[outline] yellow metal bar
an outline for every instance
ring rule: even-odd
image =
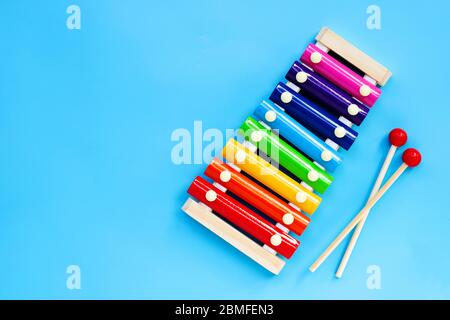
[[[227,143],[222,152],[223,157],[228,161],[233,163],[245,172],[263,184],[307,213],[312,214],[317,208],[321,202],[321,198],[306,188],[266,161],[235,140],[231,138]]]

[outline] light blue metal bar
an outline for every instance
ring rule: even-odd
[[[272,129],[277,129],[279,134],[300,150],[303,153],[311,158],[322,166],[328,171],[331,172],[335,170],[342,160],[335,150],[328,146],[323,141],[310,131],[304,127],[282,110],[281,108],[266,101],[263,101],[255,110],[254,115],[268,125]]]

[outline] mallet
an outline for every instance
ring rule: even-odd
[[[402,156],[403,163],[399,167],[394,173],[374,196],[358,214],[354,218],[342,231],[314,263],[310,266],[309,270],[313,272],[319,267],[334,250],[350,232],[366,215],[369,210],[377,203],[386,192],[395,182],[402,174],[408,167],[414,167],[418,165],[421,161],[421,155],[419,151],[410,147],[409,149],[405,150]]]
[[[404,130],[399,128],[396,128],[390,131],[389,137],[389,141],[391,145],[379,173],[371,192],[366,204],[372,199],[379,190],[383,181],[387,171],[393,158],[397,149],[405,144],[407,140],[407,134]],[[350,241],[336,273],[336,278],[341,278],[361,232],[361,231],[370,212],[370,210],[368,210],[364,218],[359,222],[354,231]]]

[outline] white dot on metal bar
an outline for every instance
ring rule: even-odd
[[[337,138],[342,138],[346,135],[346,131],[344,127],[339,126],[335,128],[334,133]]]
[[[230,171],[226,170],[220,173],[220,180],[225,183],[230,181],[231,179],[231,175]]]
[[[354,116],[357,115],[360,111],[359,107],[355,104],[351,104],[347,107],[347,111],[350,115]]]
[[[270,110],[265,113],[265,117],[266,121],[271,122],[275,121],[277,117],[276,113],[272,110]]]
[[[270,241],[273,246],[278,246],[282,243],[282,239],[280,235],[279,234],[275,234],[271,236]]]
[[[217,198],[217,193],[213,190],[208,190],[206,193],[205,197],[207,201],[212,202],[216,200]]]
[[[283,215],[282,219],[283,223],[287,225],[291,225],[294,221],[294,217],[291,213],[287,213]]]
[[[240,150],[236,152],[235,157],[236,161],[239,163],[241,163],[245,161],[246,157],[246,153],[244,151]]]
[[[296,78],[297,82],[301,83],[305,83],[306,82],[308,78],[308,74],[302,71],[301,71],[296,74]]]
[[[317,64],[321,62],[322,58],[322,57],[321,53],[317,52],[313,52],[310,57],[311,62],[314,62],[312,63]]]
[[[328,150],[323,150],[321,154],[321,159],[326,162],[330,161],[332,158],[332,153]]]
[[[286,91],[282,93],[280,97],[281,101],[286,104],[291,102],[292,100],[292,94],[290,92]]]

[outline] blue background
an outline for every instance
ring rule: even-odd
[[[0,66],[0,298],[283,298],[288,299],[345,298],[450,298],[450,217],[448,207],[448,169],[449,65],[448,61],[450,5],[446,2],[375,1],[382,13],[382,30],[368,30],[366,25],[368,1],[136,1],[102,0],[73,2],[81,7],[81,30],[66,29],[68,1],[14,1],[0,1],[1,62]],[[188,217],[180,209],[187,196],[185,191],[194,177],[202,173],[207,164],[177,166],[171,162],[171,134],[177,127],[192,130],[194,120],[203,120],[203,128],[237,128],[282,77],[323,25],[327,25],[392,70],[393,76],[361,129],[359,139],[348,153],[308,230],[300,238],[302,245],[278,277],[273,276]],[[363,204],[388,147],[386,134],[397,125],[409,132],[408,146],[418,147],[424,155],[423,165],[406,173],[373,211],[342,280],[333,277],[344,247],[340,247],[314,275],[306,269]],[[81,290],[66,289],[66,267],[72,264],[81,266]],[[382,269],[382,289],[368,290],[366,267],[374,264]]]

